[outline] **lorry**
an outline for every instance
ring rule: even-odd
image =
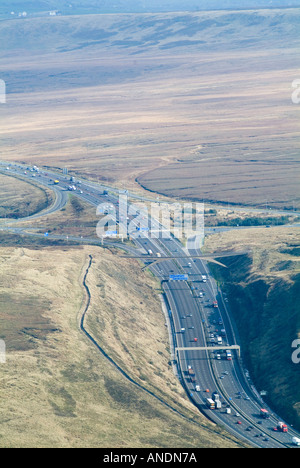
[[[213,306],[214,308],[218,308],[218,302],[217,301],[213,301]]]
[[[270,417],[270,416],[269,412],[265,409],[261,409],[260,412],[260,416],[264,419],[269,419]]]
[[[221,409],[222,408],[222,404],[220,400],[215,400],[215,408],[217,409]]]
[[[232,360],[232,355],[230,350],[226,350],[226,358],[229,362],[230,361]]]
[[[206,283],[207,281],[207,276],[206,275],[202,275],[202,282]]]
[[[296,437],[293,437],[292,441],[293,445],[298,446],[300,446],[300,439]]]
[[[286,433],[288,432],[288,428],[287,425],[280,421],[279,421],[277,425],[277,430],[281,432]]]
[[[215,401],[209,398],[207,398],[206,401],[206,405],[209,409],[214,410],[216,408]]]
[[[190,378],[191,382],[195,382],[196,381],[195,377],[195,373],[192,367],[192,366],[189,365],[188,368],[188,374]]]

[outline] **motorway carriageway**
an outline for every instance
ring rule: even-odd
[[[217,329],[226,328],[226,336],[222,339],[230,345],[238,344],[237,334],[231,321],[227,303],[210,274],[206,262],[199,258],[192,258],[201,255],[196,239],[189,250],[183,248],[180,242],[170,235],[160,239],[147,237],[148,233],[138,233],[132,237],[138,248],[136,256],[141,256],[141,251],[145,251],[145,264],[152,259],[146,252],[153,250],[153,260],[157,260],[157,255],[172,257],[149,267],[161,281],[170,314],[170,326],[172,330],[175,347],[181,348],[209,346],[211,341],[210,334],[218,334]],[[241,361],[234,350],[232,353],[233,361],[216,360],[216,354],[211,351],[200,351],[195,349],[195,351],[179,351],[175,357],[179,375],[182,383],[193,403],[211,420],[224,427],[238,438],[256,447],[271,448],[292,447],[292,436],[300,437],[290,426],[288,435],[273,431],[280,418],[270,410],[250,383],[246,375]],[[101,203],[116,204],[118,200],[118,190],[109,187],[109,195],[103,196],[103,191],[108,189],[82,180],[80,190],[72,193],[97,207]],[[54,178],[60,180],[60,190],[66,191],[70,183],[69,178],[49,171],[44,172],[35,178],[35,182],[52,187]],[[208,410],[205,404],[206,398],[211,398],[214,391],[220,395],[224,407],[220,410]],[[25,178],[31,178],[32,172],[24,173],[25,167],[20,165],[10,166],[9,175],[16,174]],[[189,281],[169,281],[170,274],[189,274]],[[264,421],[260,416],[260,408],[267,408],[272,417]],[[193,384],[187,374],[188,366],[192,366],[197,381]],[[208,278],[207,284],[201,281],[201,274],[206,274]],[[157,221],[152,222],[157,231],[162,228]],[[219,309],[212,308],[212,302],[218,300]],[[232,411],[230,415],[226,413],[225,407],[230,407]],[[200,385],[200,392],[195,392],[195,385]],[[6,163],[0,163],[5,171]],[[198,297],[201,291],[205,297]],[[129,220],[134,223],[134,216]],[[217,325],[221,318],[222,325]],[[180,331],[185,327],[185,333]]]

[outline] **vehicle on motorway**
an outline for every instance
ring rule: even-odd
[[[57,185],[59,184],[59,180],[54,180],[54,184]]]
[[[270,416],[269,412],[265,409],[261,409],[260,412],[260,416],[264,419],[269,419],[270,417]]]
[[[280,421],[279,421],[277,425],[277,426],[276,430],[280,432],[286,433],[288,432],[288,428],[287,425]]]
[[[300,439],[296,437],[293,437],[292,441],[293,445],[298,446],[300,446]]]
[[[218,302],[217,301],[213,301],[213,306],[214,308],[218,308]]]
[[[201,390],[199,385],[196,385],[195,390],[196,392],[200,392]]]
[[[190,377],[191,382],[195,382],[196,381],[195,376],[195,372],[192,367],[193,366],[188,366],[188,374]]]
[[[202,275],[202,282],[205,283],[207,282],[207,276],[206,275]]]
[[[226,359],[229,361],[233,360],[232,359],[232,355],[230,351],[231,350],[226,350]]]
[[[210,398],[207,398],[206,401],[206,405],[209,409],[213,410],[217,408],[216,407],[215,401]]]

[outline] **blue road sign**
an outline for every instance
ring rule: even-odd
[[[119,233],[116,231],[106,231],[105,234],[107,236],[111,236],[116,235]]]
[[[188,281],[188,275],[171,275],[170,274],[169,279],[172,281]]]

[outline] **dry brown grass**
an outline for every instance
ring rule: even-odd
[[[115,257],[99,248],[87,247],[83,248],[51,248],[40,250],[16,248],[2,248],[0,260],[1,284],[1,297],[10,299],[0,303],[1,336],[7,343],[7,363],[1,366],[1,418],[0,447],[237,447],[235,441],[209,424],[188,401],[169,367],[168,340],[156,287],[156,281],[145,273],[139,273],[135,262]],[[88,327],[103,348],[138,381],[152,390],[182,412],[188,419],[182,418],[131,384],[115,370],[79,329],[78,322],[86,303],[85,291],[82,284],[83,275],[88,264],[90,254],[94,259],[88,278],[88,283],[92,296],[91,308],[88,314]]]
[[[1,133],[3,138],[2,157],[8,160],[29,161],[42,165],[68,168],[92,178],[132,188],[137,186],[136,179],[148,189],[178,197],[261,205],[298,206],[299,202],[299,132],[296,106],[291,103],[291,84],[298,75],[296,56],[298,41],[295,32],[300,10],[288,11],[192,14],[85,17],[47,19],[21,22],[25,49],[21,50],[14,39],[14,21],[1,24],[0,35],[13,53],[2,57],[2,70],[10,91]],[[41,35],[40,44],[34,39]]]
[[[205,243],[205,251],[209,252],[216,251],[229,251],[250,249],[253,258],[253,262],[251,270],[254,277],[260,277],[268,281],[273,281],[277,279],[282,279],[286,281],[290,281],[290,277],[300,271],[300,257],[288,252],[299,244],[299,227],[273,227],[269,229],[263,228],[256,228],[237,230],[233,230],[212,235],[207,237]]]
[[[0,218],[20,218],[28,216],[42,210],[44,208],[50,203],[52,197],[50,190],[41,188],[36,185],[5,175],[0,174],[0,184],[1,188],[0,195]]]

